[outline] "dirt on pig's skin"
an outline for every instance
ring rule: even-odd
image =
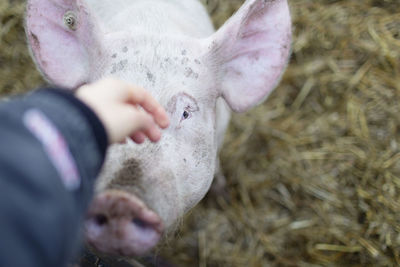
[[[378,1],[290,0],[294,26],[293,56],[281,84],[265,103],[248,113],[234,116],[222,152],[222,165],[228,182],[223,195],[210,195],[185,218],[177,235],[160,246],[157,253],[178,266],[390,266],[400,266],[400,179],[399,115],[400,111],[400,7],[397,0]],[[0,95],[6,95],[24,92],[44,82],[29,56],[23,26],[24,0],[2,0],[0,4]],[[204,0],[218,27],[244,2],[240,0]]]

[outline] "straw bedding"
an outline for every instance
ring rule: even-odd
[[[178,234],[161,247],[158,254],[180,266],[400,266],[400,104],[400,4],[398,0],[349,0],[345,1],[325,0],[290,0],[294,26],[293,54],[287,71],[280,85],[264,104],[247,113],[234,115],[221,156],[227,185],[223,192],[211,193],[186,217]],[[0,95],[22,92],[43,82],[29,57],[23,30],[23,18],[24,5],[22,1],[1,0],[0,5]],[[218,27],[242,4],[241,0],[204,0]]]

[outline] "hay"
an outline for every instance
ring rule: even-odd
[[[228,180],[227,198],[210,195],[186,220],[182,232],[164,251],[165,255],[185,266],[272,266],[400,266],[400,204],[399,200],[400,178],[399,130],[400,70],[400,8],[397,1],[323,1],[299,0],[290,2],[294,23],[294,40],[292,61],[282,83],[266,103],[251,112],[234,116],[222,154],[222,164]],[[239,4],[233,0],[230,6],[221,10],[226,11]],[[218,26],[221,14],[215,9]]]
[[[27,90],[39,85],[43,81],[31,59],[27,48],[23,24],[24,26],[23,15],[25,8],[24,1],[20,0],[1,0],[0,3],[0,96],[7,94],[15,94],[27,91]]]
[[[400,260],[400,126],[400,7],[397,0],[332,1],[295,0],[290,2],[294,23],[294,42],[291,62],[281,84],[265,104],[248,113],[234,116],[222,154],[222,163],[228,182],[225,194],[209,195],[185,220],[177,237],[164,246],[160,254],[181,266],[400,266]],[[0,93],[19,92],[41,83],[26,50],[22,25],[22,1],[3,0],[0,4]],[[241,0],[205,0],[218,26],[241,4]]]

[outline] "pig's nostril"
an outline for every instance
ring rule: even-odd
[[[137,226],[141,228],[145,228],[148,227],[148,224],[142,220],[138,218],[136,218],[132,220],[132,224],[133,223]]]
[[[100,226],[107,224],[108,220],[108,219],[105,215],[101,214],[99,214],[94,217],[96,218],[94,218],[96,223]]]

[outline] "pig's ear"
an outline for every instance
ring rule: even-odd
[[[211,52],[211,58],[217,69],[220,93],[234,111],[242,112],[262,102],[277,85],[287,64],[291,45],[291,20],[287,0],[247,0],[240,10],[217,32],[211,37],[209,45]]]
[[[27,5],[26,24],[26,32],[35,61],[46,78],[57,85],[65,87],[73,88],[87,82],[90,65],[90,60],[100,49],[97,36],[99,30],[97,25],[86,6],[83,0],[29,0]]]

